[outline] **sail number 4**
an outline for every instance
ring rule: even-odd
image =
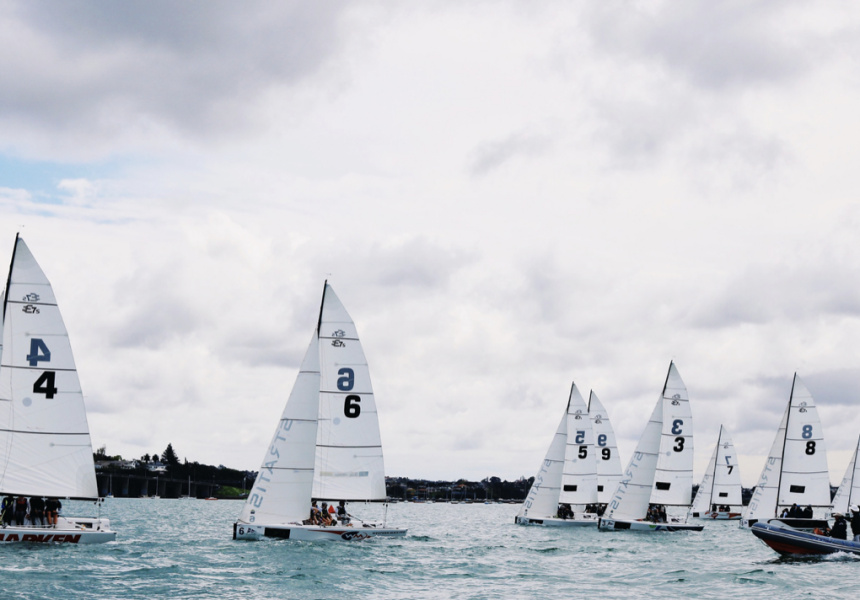
[[[55,385],[55,371],[43,371],[33,384],[33,393],[37,393],[44,394],[47,399],[52,399],[58,391]],[[50,362],[51,358],[51,353],[44,341],[39,338],[31,338],[30,353],[26,356],[29,366],[38,366],[39,361]]]
[[[337,381],[337,388],[341,391],[350,391],[354,388],[355,378],[353,369],[345,367],[338,370],[339,377]],[[345,396],[344,403],[344,415],[348,418],[357,418],[360,414],[361,410],[360,403],[361,399],[359,395],[352,394]]]

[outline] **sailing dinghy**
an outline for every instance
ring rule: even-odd
[[[813,396],[795,373],[789,400],[759,480],[741,523],[742,527],[751,527],[754,523],[779,518],[785,525],[806,530],[827,527],[827,519],[811,517],[780,516],[793,506],[826,509],[831,506],[829,474],[822,430]]]
[[[233,528],[233,539],[256,540],[266,537],[312,541],[351,541],[379,537],[404,537],[408,529],[361,522],[354,518],[350,524],[339,523],[331,526],[308,524],[312,501],[386,502],[383,458],[376,407],[368,367],[355,325],[331,287],[326,281],[317,325],[299,373],[253,487]]]
[[[590,506],[595,508],[598,500],[597,487],[597,462],[595,458],[594,438],[591,421],[584,401],[574,382],[571,386],[567,407],[543,463],[515,520],[516,524],[562,527],[595,526],[597,522],[596,511],[585,511]]]
[[[100,504],[95,472],[92,447],[81,388],[68,337],[51,285],[22,238],[18,235],[14,247],[3,305],[3,347],[0,362],[0,495],[30,498],[67,498],[93,501]],[[113,541],[116,537],[108,519],[59,516],[55,525],[49,526],[46,518],[34,523],[27,519],[22,523],[9,524],[0,529],[0,542],[50,542],[87,544]]]
[[[686,517],[668,515],[665,522],[647,520],[649,505],[689,508],[692,493],[693,453],[693,422],[687,391],[674,363],[670,363],[669,369],[661,396],[658,400],[635,451],[598,525],[600,530],[669,531],[703,531],[703,525],[686,523]]]
[[[692,517],[705,519],[720,520],[736,520],[741,518],[742,514],[739,510],[733,512],[732,507],[742,507],[742,486],[738,466],[737,456],[730,436],[727,429],[721,425],[717,442],[702,480],[690,511]]]

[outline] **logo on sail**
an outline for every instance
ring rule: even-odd
[[[680,394],[675,393],[672,397],[672,399],[671,403],[673,406],[677,406],[681,403],[679,402],[680,398]]]
[[[27,314],[39,314],[40,310],[35,306],[31,304],[26,304],[22,309],[23,312]]]
[[[26,302],[37,302],[40,300],[40,296],[37,294],[32,292],[27,294],[23,297],[23,301]]]
[[[577,409],[575,413],[575,417],[573,417],[577,420],[581,420],[582,416],[581,417],[582,413],[581,409]]]
[[[596,414],[594,418],[594,423],[597,424],[601,424],[602,422],[602,417],[600,414]]]
[[[807,412],[806,405],[807,407],[807,403],[804,401],[799,404],[800,407],[799,410],[800,413],[805,413]]]
[[[345,337],[345,331],[340,329],[335,331],[330,335],[333,337],[338,337],[336,338]]]
[[[332,341],[331,345],[334,347],[345,347],[345,343],[341,340],[340,339],[336,339]]]

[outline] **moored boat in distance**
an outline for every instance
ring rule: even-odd
[[[389,527],[384,523],[364,522],[345,511],[345,502],[386,502],[383,456],[375,401],[367,364],[354,323],[329,284],[325,282],[317,326],[271,443],[265,455],[258,475],[233,529],[233,539],[258,540],[266,537],[310,541],[353,541],[373,538],[404,537],[408,529]],[[311,522],[311,505],[317,501],[343,502],[343,514],[336,516],[337,523],[329,525]]]
[[[662,393],[655,406],[635,451],[616,488],[604,514],[599,521],[598,527],[602,530],[663,531],[702,531],[705,526],[686,522],[686,513],[691,503],[693,462],[693,422],[687,390],[673,362],[669,368]],[[684,516],[677,516],[666,513],[666,507],[685,508]],[[655,512],[661,513],[659,517],[653,516]]]
[[[88,544],[112,541],[117,537],[107,518],[59,516],[54,510],[59,499],[91,500],[100,505],[92,448],[83,397],[67,332],[50,283],[22,238],[17,236],[3,302],[2,356],[0,364],[0,495],[20,498],[32,504],[44,498],[45,515],[41,519],[20,517],[6,521],[0,533],[0,542],[47,542]]]

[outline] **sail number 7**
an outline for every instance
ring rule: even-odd
[[[55,386],[55,371],[44,371],[39,376],[34,383],[32,391],[36,393],[44,394],[47,399],[52,399],[59,392]],[[50,362],[51,358],[51,353],[44,341],[39,338],[31,338],[30,350],[28,355],[26,356],[29,366],[38,366],[39,361]]]

